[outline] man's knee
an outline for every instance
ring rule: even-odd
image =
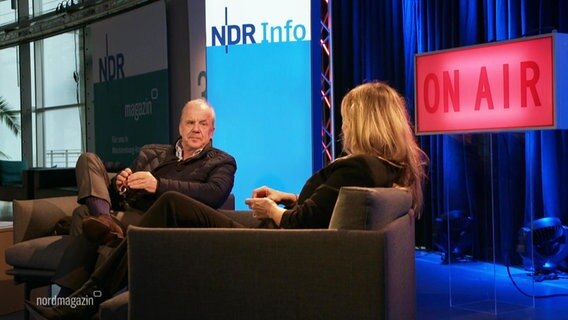
[[[82,161],[86,162],[99,161],[100,159],[95,153],[89,152],[85,152],[81,154],[78,159],[78,162]]]

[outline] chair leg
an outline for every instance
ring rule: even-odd
[[[45,286],[45,282],[38,282],[32,281],[30,282],[24,282],[24,300],[27,301],[31,301],[31,293],[33,289],[39,288]],[[30,320],[30,314],[28,310],[24,306],[24,320]],[[53,293],[53,289],[51,284],[48,285],[48,296],[51,297]]]

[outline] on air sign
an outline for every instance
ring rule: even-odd
[[[567,86],[568,36],[561,34],[548,35],[417,55],[415,59],[416,119],[416,134],[428,134],[450,132],[501,131],[506,130],[568,128],[567,112],[558,108],[558,103],[564,104],[563,110],[568,107],[558,96],[566,96]]]

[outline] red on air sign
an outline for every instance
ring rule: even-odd
[[[424,54],[415,56],[416,124],[416,134],[428,134],[450,132],[501,131],[506,130],[556,128],[554,63],[554,46],[553,35],[516,40]]]

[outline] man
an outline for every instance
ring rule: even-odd
[[[124,228],[111,213],[111,209],[125,211],[135,211],[140,218],[144,213],[161,194],[167,191],[177,191],[214,208],[218,208],[226,201],[233,187],[236,168],[235,159],[227,153],[212,147],[212,138],[215,128],[215,114],[213,108],[203,99],[188,101],[182,110],[179,125],[180,137],[174,145],[148,145],[141,149],[131,168],[124,169],[111,180],[108,175],[99,157],[92,153],[83,153],[78,160],[76,168],[78,188],[78,203],[87,205],[78,208],[73,215],[84,217],[82,225],[84,237],[78,237],[66,250],[59,268],[54,278],[54,282],[63,288],[62,296],[68,290],[77,289],[87,279],[96,262],[98,245],[107,244],[115,239],[124,237]],[[138,216],[131,212],[128,217]],[[136,219],[131,223],[136,224]]]

